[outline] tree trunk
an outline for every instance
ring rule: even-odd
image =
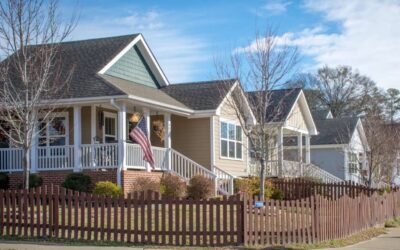
[[[265,172],[266,169],[265,162],[264,158],[260,158],[260,189],[260,193],[259,195],[262,200],[264,200],[265,194],[265,177],[266,173]]]
[[[26,148],[24,148],[24,155],[23,159],[24,163],[23,176],[23,187],[28,190],[29,188],[29,182],[30,164],[30,149]]]

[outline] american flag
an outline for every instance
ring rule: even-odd
[[[148,137],[148,133],[146,125],[146,121],[145,117],[142,117],[138,124],[136,126],[130,133],[129,135],[132,140],[138,143],[141,147],[144,153],[144,155],[143,160],[144,160],[149,163],[152,168],[154,169],[154,164],[155,164],[152,150],[150,141]]]

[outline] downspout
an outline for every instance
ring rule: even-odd
[[[121,187],[122,187],[122,162],[123,162],[122,158],[124,157],[123,150],[124,150],[123,146],[123,142],[119,140],[121,140],[121,138],[118,138],[119,144],[119,159],[117,169],[117,185]],[[119,128],[120,117],[119,116],[121,111],[121,107],[116,104],[114,99],[113,97],[110,101],[110,103],[113,107],[117,109],[118,113],[118,117],[117,122],[118,120],[118,125],[117,127]],[[120,132],[121,133],[118,128],[118,137]]]

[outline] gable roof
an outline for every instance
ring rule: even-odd
[[[315,121],[319,134],[311,137],[311,145],[326,145],[345,144],[349,144],[354,133],[357,127],[357,125],[361,118],[355,117],[346,117],[344,118],[337,118],[321,120],[317,120]]]
[[[266,113],[266,122],[284,122],[288,117],[292,108],[296,101],[301,91],[301,88],[295,88],[293,89],[270,90],[268,95],[269,101]],[[255,107],[258,99],[262,92],[258,91],[247,92],[247,97],[248,95],[249,102],[252,107],[254,112],[256,113]],[[282,110],[278,113],[276,113],[276,109],[278,107]]]
[[[236,81],[235,79],[230,79],[226,80],[216,80],[210,81],[196,82],[173,84],[167,86],[160,89],[163,91],[163,92],[180,102],[189,108],[196,110],[213,110],[217,109]]]

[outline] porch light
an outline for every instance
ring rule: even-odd
[[[130,118],[129,121],[132,123],[138,123],[142,116],[142,114],[138,112],[134,112]]]

